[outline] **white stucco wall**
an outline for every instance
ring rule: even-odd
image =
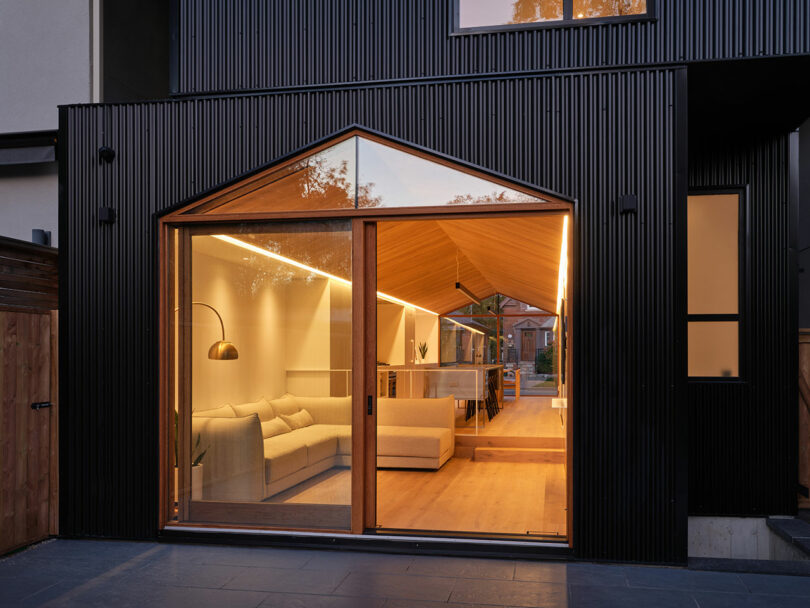
[[[57,106],[61,104],[89,102],[91,98],[92,70],[91,59],[92,49],[92,0],[0,0],[0,133],[56,129],[58,125]]]
[[[85,103],[93,100],[93,51],[99,47],[93,44],[93,0],[0,0],[0,134],[29,131],[55,130],[58,126],[58,104]],[[56,163],[0,166],[0,235],[30,241],[32,229],[38,228],[51,231],[53,247],[58,245],[58,183]]]

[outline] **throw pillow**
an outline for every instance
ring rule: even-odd
[[[294,414],[288,415],[281,415],[281,418],[289,425],[292,430],[303,428],[314,424],[314,420],[309,412],[305,409],[304,409]]]
[[[256,413],[262,422],[272,420],[275,416],[274,412],[269,402],[262,396],[260,399],[254,402],[245,403],[232,406],[237,416],[241,417]]]
[[[191,416],[202,417],[218,418],[222,417],[231,418],[236,417],[234,411],[230,405],[226,405],[221,407],[211,409],[194,411]]]
[[[261,422],[262,433],[263,439],[267,439],[279,435],[291,432],[291,428],[282,418],[273,418],[275,419]]]

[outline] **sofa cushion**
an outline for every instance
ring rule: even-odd
[[[295,396],[294,398],[296,403],[300,409],[305,409],[310,412],[314,419],[316,424],[343,425],[347,425],[351,424],[352,412],[352,400],[351,396],[345,397],[305,397]]]
[[[226,405],[221,407],[211,409],[194,411],[191,415],[195,417],[218,418],[232,418],[237,417],[231,405]]]
[[[448,428],[403,426],[378,426],[377,435],[377,456],[392,456],[437,458],[451,447],[451,432]]]
[[[305,409],[290,415],[281,414],[280,417],[292,430],[301,429],[310,426],[314,424],[314,419],[308,411]]]
[[[307,466],[307,447],[301,439],[294,437],[295,433],[288,433],[264,439],[265,480],[268,484],[294,473]]]
[[[316,428],[322,428],[326,430],[336,437],[338,442],[337,447],[337,454],[346,455],[351,455],[352,451],[352,430],[350,425],[326,425],[316,424]]]
[[[307,447],[307,464],[312,465],[317,463],[326,458],[334,457],[337,451],[337,436],[331,429],[322,425],[313,425],[292,432],[290,435]]]
[[[287,394],[281,398],[272,400],[269,402],[273,409],[275,416],[286,415],[292,415],[300,410],[295,398],[291,395]]]
[[[291,432],[290,426],[281,418],[273,418],[272,420],[261,422],[262,431],[262,435],[264,439]]]
[[[238,417],[247,416],[254,413],[258,414],[259,419],[263,422],[271,420],[276,417],[273,409],[268,401],[263,397],[256,401],[231,406]]]

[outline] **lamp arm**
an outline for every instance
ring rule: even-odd
[[[213,311],[216,315],[220,323],[222,336],[222,341],[225,341],[224,323],[220,314],[215,308],[208,304],[203,302],[197,301],[192,301],[191,304],[194,305],[199,305],[208,308]],[[179,311],[180,307],[176,307],[175,312]]]

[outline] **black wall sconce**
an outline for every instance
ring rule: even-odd
[[[622,214],[632,213],[636,213],[638,205],[637,195],[633,194],[622,194],[619,198],[619,212]]]
[[[101,146],[98,150],[99,159],[99,163],[103,162],[110,163],[114,160],[115,156],[115,150],[108,146]]]
[[[116,219],[116,212],[114,208],[110,207],[99,207],[98,212],[98,219],[99,223],[111,225],[115,223]]]

